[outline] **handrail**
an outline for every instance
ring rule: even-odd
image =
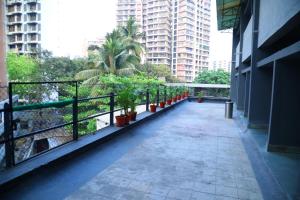
[[[80,87],[77,81],[57,81],[55,82],[11,82],[9,85],[9,98],[11,105],[5,103],[5,107],[0,109],[0,112],[4,112],[4,128],[3,139],[1,136],[0,144],[4,144],[8,149],[5,156],[6,160],[6,166],[9,167],[16,165],[14,155],[15,145],[15,141],[23,138],[30,137],[53,130],[69,126],[68,132],[73,136],[73,141],[78,140],[78,131],[83,131],[85,134],[95,130],[93,129],[82,130],[78,124],[104,115],[109,115],[109,125],[114,127],[114,113],[123,109],[116,106],[115,97],[119,95],[116,93],[111,93],[106,95],[93,97],[82,98],[78,98],[78,90]],[[55,83],[74,83],[76,88],[73,99],[72,97],[63,100],[44,103],[31,103],[23,105],[13,105],[12,94],[12,84],[51,84]],[[62,119],[57,124],[53,125],[49,124],[50,128],[38,127],[42,129],[31,132],[27,129],[26,134],[16,136],[15,134],[14,127],[16,127],[16,123],[13,112],[28,111],[47,108],[62,108],[71,105],[71,106],[67,108],[73,109],[71,113],[67,112],[68,113],[62,112],[61,115]],[[153,88],[149,87],[149,86],[141,88],[139,91],[140,102],[136,105],[143,105],[146,107],[146,111],[149,111],[150,97],[155,97],[155,103],[158,107],[160,101],[166,101],[167,97],[167,85],[160,84]],[[80,116],[78,106],[80,109],[82,104],[79,103],[88,102],[94,100],[104,99],[105,98],[109,98],[105,105],[109,106],[109,109],[101,111],[97,109],[87,110],[83,110],[83,116]],[[150,95],[150,89],[155,89],[155,95],[152,91]],[[78,119],[79,115],[81,119]]]
[[[57,108],[72,104],[74,100],[72,99],[70,100],[66,100],[54,102],[42,103],[33,104],[17,106],[13,107],[13,111],[19,111],[30,110],[34,110],[44,108],[50,108],[55,107]]]

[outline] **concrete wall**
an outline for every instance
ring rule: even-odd
[[[259,26],[258,45],[259,47],[270,37],[277,31],[290,19],[296,14],[299,12],[300,8],[300,0],[261,0],[260,3],[260,9],[259,16],[260,14],[259,22]]]
[[[7,74],[5,64],[5,37],[6,39],[5,32],[5,27],[4,20],[5,16],[4,7],[4,0],[0,0],[0,86],[2,85],[6,85],[7,83]]]
[[[250,19],[246,28],[243,35],[243,42],[242,57],[242,61],[244,61],[248,58],[250,57],[251,51],[252,35],[252,25],[253,19],[251,16],[251,19]]]
[[[300,111],[300,92],[299,94],[300,86],[299,81],[300,73],[300,69],[294,59],[289,61],[274,61],[274,81],[271,114],[270,124],[269,131],[269,142],[268,149],[272,151],[293,151],[300,152],[300,119],[299,115]]]

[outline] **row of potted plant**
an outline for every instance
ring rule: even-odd
[[[137,113],[136,111],[137,101],[139,93],[134,87],[128,87],[121,90],[118,94],[116,101],[117,100],[118,105],[120,105],[122,109],[120,115],[115,117],[116,119],[116,126],[121,127],[129,124],[130,121],[135,121],[136,119]],[[186,88],[180,87],[182,88],[168,88],[166,92],[167,94],[166,98],[167,98],[166,102],[164,101],[160,101],[159,103],[159,107],[161,108],[165,108],[166,104],[169,105],[176,102],[180,100],[188,97],[189,93]],[[156,104],[155,104],[157,100],[157,91],[154,87],[149,89],[150,112],[156,112]],[[164,97],[163,94],[162,97]]]
[[[159,107],[161,108],[165,108],[166,105],[171,105],[173,101],[173,103],[175,103],[180,100],[188,97],[189,93],[186,88],[168,88],[166,92],[167,92],[167,97],[166,95],[167,100],[165,101],[160,101],[159,103]],[[156,108],[157,106],[155,104],[155,96],[156,97],[153,92],[152,95],[154,98],[154,99],[152,99],[150,107],[150,112],[156,112]],[[151,96],[151,93],[150,94]]]

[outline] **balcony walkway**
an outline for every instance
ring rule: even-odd
[[[152,199],[157,200],[195,200],[218,199],[222,200],[231,199],[262,199],[262,195],[239,133],[240,129],[233,120],[224,120],[224,104],[186,102],[163,115],[138,127],[90,152],[66,162],[57,167],[42,171],[5,194],[4,199],[64,199],[69,200],[90,199],[117,200],[121,199],[136,200]]]
[[[127,199],[131,200],[150,199],[178,199],[187,200],[191,199],[195,200],[214,199],[225,199],[225,196],[229,197],[245,199],[261,199],[260,191],[242,143],[238,135],[239,130],[232,120],[225,120],[223,116],[224,105],[220,104],[205,104],[187,103],[163,117],[150,129],[146,126],[144,131],[153,131],[153,136],[145,140],[95,177],[66,199],[68,200],[91,199]]]

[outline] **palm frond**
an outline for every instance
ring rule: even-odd
[[[100,69],[90,69],[88,70],[84,70],[76,74],[75,77],[76,80],[84,80],[89,79],[93,77],[98,76],[103,73],[102,72]]]

